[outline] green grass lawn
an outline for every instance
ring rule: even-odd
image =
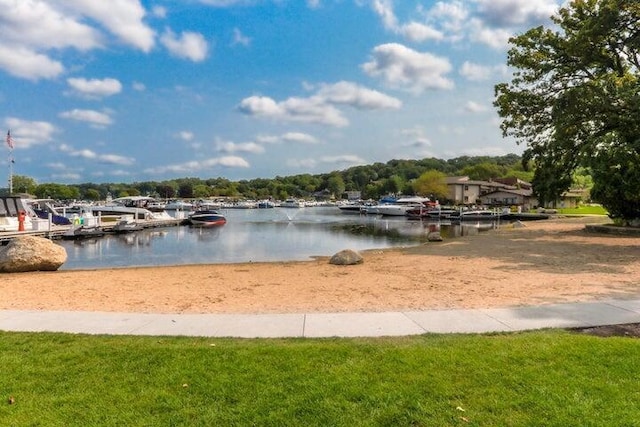
[[[575,208],[563,208],[557,209],[557,213],[565,215],[607,215],[608,213],[606,209],[599,205],[588,205],[586,206],[582,206]]]
[[[304,339],[262,340],[92,336],[43,333],[0,333],[0,426],[424,426],[640,426],[640,340],[629,338],[600,338],[561,331],[523,333],[487,335],[430,335],[415,337],[367,339]]]

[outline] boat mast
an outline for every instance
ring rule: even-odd
[[[13,155],[13,150],[14,146],[12,137],[11,136],[10,130],[8,130],[6,138],[6,142],[9,148],[9,155],[8,159],[9,167],[9,177],[8,181],[9,189],[9,195],[13,195],[13,165],[15,162]]]

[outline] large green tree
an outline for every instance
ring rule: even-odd
[[[14,193],[22,193],[33,194],[38,184],[34,179],[28,176],[18,175],[13,175],[12,180],[13,189]]]
[[[413,182],[413,189],[415,193],[421,196],[427,196],[442,200],[448,198],[448,187],[446,181],[446,175],[443,173],[436,170],[430,170],[425,172]]]
[[[535,160],[536,171],[533,181],[535,190],[542,203],[555,200],[570,187],[574,170],[581,166],[591,169],[594,182],[592,197],[603,204],[613,216],[618,216],[626,222],[640,217],[640,111],[640,3],[636,0],[572,0],[553,17],[554,28],[538,27],[511,39],[507,63],[515,69],[511,82],[497,85],[495,104],[503,120],[501,126],[504,136],[510,136],[527,145],[523,160]]]

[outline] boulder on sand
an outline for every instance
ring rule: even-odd
[[[56,271],[67,259],[67,254],[64,248],[48,239],[34,236],[21,236],[11,240],[7,245],[0,247],[0,273],[7,273],[37,271]]]
[[[364,262],[363,257],[357,252],[353,250],[349,249],[345,249],[335,254],[330,258],[329,263],[335,265],[351,265],[360,264]]]

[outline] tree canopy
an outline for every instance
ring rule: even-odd
[[[503,120],[501,126],[504,136],[510,136],[527,145],[522,161],[535,161],[536,167],[533,186],[541,203],[556,200],[571,184],[574,170],[581,166],[591,169],[594,182],[592,197],[603,204],[611,214],[628,219],[640,217],[640,85],[640,3],[636,0],[572,0],[553,17],[554,28],[536,27],[510,40],[507,64],[515,69],[511,82],[498,84],[495,88],[496,98],[494,104]]]

